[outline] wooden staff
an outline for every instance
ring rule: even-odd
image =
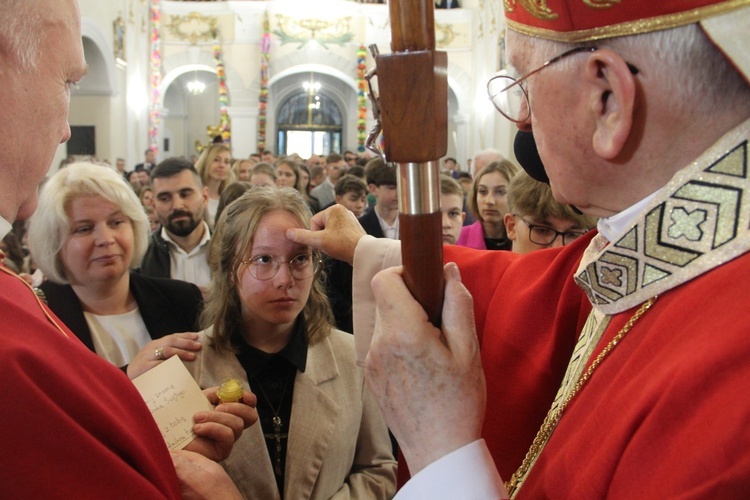
[[[389,11],[392,37],[390,54],[375,54],[379,96],[380,121],[384,137],[385,160],[399,164],[399,224],[405,282],[412,294],[424,308],[433,324],[439,326],[444,292],[442,238],[442,219],[440,209],[439,159],[447,153],[447,53],[435,51],[434,0],[389,0]]]

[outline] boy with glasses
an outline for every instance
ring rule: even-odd
[[[511,251],[521,254],[537,250],[568,245],[582,236],[596,225],[596,218],[575,212],[571,207],[562,205],[554,200],[550,187],[546,184],[536,181],[524,172],[519,172],[510,182],[508,193],[509,212],[505,216],[504,221],[508,238],[513,241]]]

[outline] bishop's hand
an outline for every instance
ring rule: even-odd
[[[470,294],[461,282],[457,266],[452,262],[445,266],[446,287],[442,315],[442,331],[432,325],[423,309],[413,298],[404,284],[400,267],[390,268],[379,273],[373,280],[372,285],[378,307],[378,318],[372,343],[366,361],[366,380],[405,456],[413,475],[442,456],[480,438],[485,410],[486,390],[473,314],[473,302]]]

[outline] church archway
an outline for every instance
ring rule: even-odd
[[[344,123],[344,114],[324,82],[323,75],[310,72],[307,79],[303,79],[304,74],[299,74],[294,79],[301,82],[294,91],[289,92],[285,100],[281,102],[276,115],[277,144],[278,154],[285,155],[296,153],[305,159],[313,154],[323,155],[342,151],[342,135]]]

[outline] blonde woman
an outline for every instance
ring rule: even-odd
[[[97,165],[78,163],[58,171],[45,185],[40,195],[38,208],[31,220],[29,231],[29,244],[33,259],[48,279],[41,286],[50,308],[91,351],[125,370],[131,379],[168,357],[178,355],[185,360],[192,360],[199,346],[196,333],[176,333],[196,331],[202,302],[201,293],[196,286],[182,281],[148,277],[131,270],[138,267],[147,247],[149,222],[137,196],[118,173]]]
[[[210,228],[213,229],[215,218],[219,203],[221,193],[228,184],[233,182],[234,176],[232,169],[232,162],[231,153],[228,147],[222,144],[213,144],[204,149],[195,165],[196,170],[200,177],[203,184],[208,189],[208,208],[206,214],[206,218]]]
[[[252,167],[257,163],[252,159],[237,159],[232,166],[232,170],[236,181],[249,181],[251,173]]]

